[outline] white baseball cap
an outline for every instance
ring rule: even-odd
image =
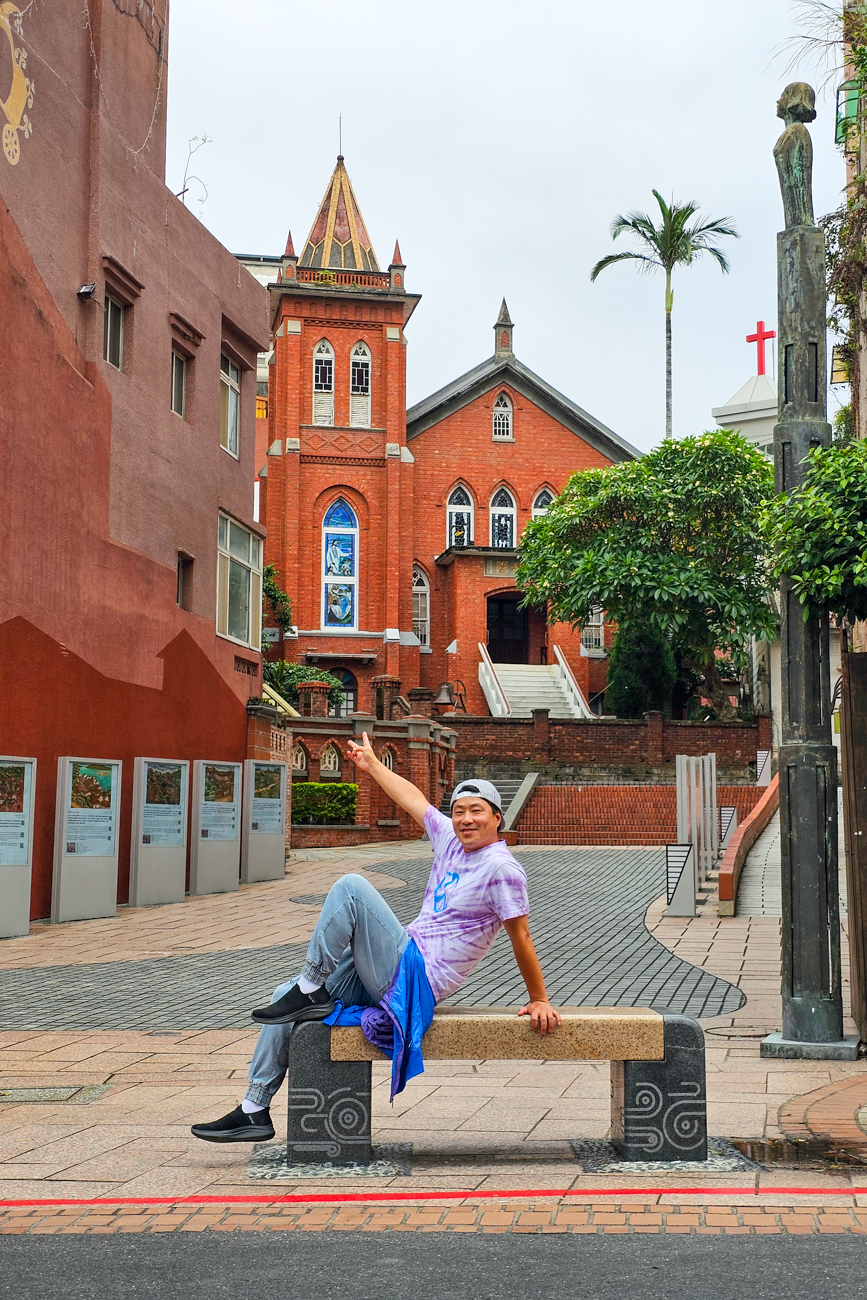
[[[477,795],[493,806],[498,811],[502,814],[502,800],[499,792],[493,784],[485,780],[477,779],[471,779],[460,782],[453,790],[450,801],[450,808],[460,798],[469,795]]]

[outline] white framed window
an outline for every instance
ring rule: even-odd
[[[326,511],[322,526],[322,629],[356,630],[358,626],[358,523],[355,513],[343,498],[338,498]]]
[[[312,423],[318,425],[334,425],[334,352],[327,340],[321,340],[314,350],[313,397]]]
[[[104,301],[104,347],[103,352],[104,360],[119,370],[123,370],[123,342],[125,307],[119,300],[106,293]]]
[[[346,669],[338,667],[328,670],[340,681],[344,694],[344,700],[339,706],[329,705],[328,712],[329,716],[346,717],[357,710],[358,690],[358,684],[355,675]]]
[[[320,774],[339,775],[342,767],[342,757],[340,751],[334,742],[330,742],[322,752],[320,756]]]
[[[293,775],[307,774],[309,764],[307,751],[302,743],[298,742],[294,745],[292,752],[291,764]]]
[[[461,548],[473,545],[473,534],[474,508],[472,499],[465,487],[459,485],[450,494],[447,506],[447,546]]]
[[[216,629],[218,634],[256,650],[260,649],[262,613],[262,544],[259,538],[227,516],[220,513],[218,520],[217,609]]]
[[[554,499],[553,493],[549,489],[545,488],[538,493],[533,503],[532,512],[532,518],[536,518],[545,514]]]
[[[388,746],[381,751],[379,756],[380,760],[385,768],[390,771],[394,771],[394,753]]]
[[[414,565],[413,570],[412,593],[412,607],[413,631],[422,646],[428,646],[430,642],[430,598],[428,578],[418,565]]]
[[[220,393],[220,445],[236,459],[239,455],[240,391],[240,368],[226,354],[221,354]]]
[[[492,435],[494,440],[513,440],[513,411],[511,399],[502,391],[497,397],[493,406],[493,428]]]
[[[172,349],[171,360],[171,410],[181,416],[185,418],[186,408],[187,359],[176,351]]]
[[[350,425],[357,427],[370,427],[371,391],[371,361],[369,349],[363,342],[358,342],[351,352],[350,393]]]
[[[515,545],[516,506],[513,498],[507,489],[501,487],[493,495],[490,506],[490,545],[497,548],[512,549]]]
[[[581,632],[581,644],[585,650],[594,651],[604,650],[604,612],[602,606],[595,606],[591,612],[590,618],[583,626]]]

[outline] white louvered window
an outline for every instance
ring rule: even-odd
[[[418,638],[421,646],[428,646],[430,642],[430,608],[429,585],[427,577],[417,564],[413,569],[412,603],[413,631]]]
[[[493,440],[513,440],[513,410],[511,401],[505,393],[501,392],[495,400],[493,408]]]
[[[369,348],[360,341],[352,350],[351,359],[350,388],[350,425],[356,427],[370,427],[371,397],[371,362]]]
[[[500,488],[494,495],[491,501],[490,512],[490,545],[495,548],[512,549],[515,545],[515,525],[516,509],[514,501],[510,493],[504,488]]]
[[[313,398],[313,409],[312,424],[332,426],[334,422],[334,354],[330,344],[323,339],[316,347],[314,353]]]

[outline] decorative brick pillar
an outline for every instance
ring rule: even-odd
[[[353,767],[350,774],[351,780],[358,785],[355,820],[356,825],[372,826],[373,822],[374,795],[372,777]],[[358,744],[363,744],[363,733],[367,731],[370,742],[376,748],[374,729],[376,720],[372,715],[355,712],[351,717],[354,741]]]
[[[438,806],[437,794],[439,789],[432,780],[432,762],[434,758],[434,752],[432,748],[431,725],[427,721],[408,719],[406,724],[407,728],[407,777],[424,795],[428,800]]]
[[[437,695],[432,689],[423,687],[414,687],[407,692],[407,697],[411,707],[411,716],[431,718],[432,714],[432,704]]]
[[[545,763],[549,762],[549,709],[532,709],[534,761]]]
[[[247,758],[262,761],[272,761],[271,731],[278,718],[277,710],[273,706],[260,703],[247,702]]]
[[[328,713],[328,696],[330,688],[326,682],[313,681],[299,684],[298,688],[299,700],[299,710],[303,717],[326,717]]]
[[[770,714],[759,714],[757,717],[757,749],[770,750],[773,748],[772,732],[772,718]]]
[[[374,711],[377,719],[387,721],[391,720],[393,706],[400,693],[401,679],[387,673],[372,677],[370,681]]]
[[[664,757],[663,714],[659,711],[650,711],[645,714],[645,720],[647,729],[646,738],[646,761],[650,766],[659,767],[663,765]]]

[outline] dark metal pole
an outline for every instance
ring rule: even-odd
[[[837,845],[837,765],[831,730],[828,617],[803,619],[802,607],[785,576],[781,582],[782,735],[779,753],[782,878],[782,1033],[770,1035],[762,1044],[762,1056],[853,1058],[858,1044],[843,1039]],[[824,239],[813,218],[811,188],[812,144],[804,123],[815,118],[813,90],[802,82],[786,87],[777,108],[787,127],[775,148],[787,226],[778,236],[778,366],[780,419],[774,430],[776,491],[787,492],[803,483],[806,455],[812,447],[829,444],[832,433],[826,417],[826,305]]]

